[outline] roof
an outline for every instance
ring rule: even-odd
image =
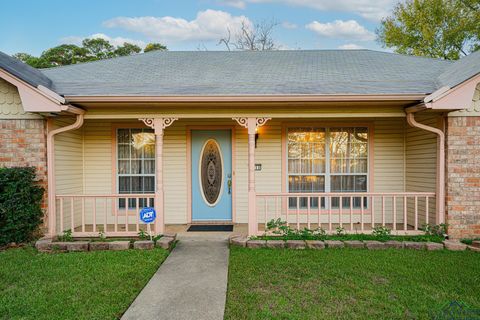
[[[296,50],[294,51],[195,51],[191,52],[171,51],[157,51],[129,56],[40,70],[35,69],[5,54],[0,52],[0,67],[30,84],[36,87],[42,85],[63,96],[205,96],[284,95],[427,95],[446,85],[451,88],[480,73],[480,51],[469,55],[455,62],[429,58],[366,50]]]
[[[34,87],[38,87],[40,85],[50,89],[52,88],[52,81],[43,73],[39,70],[32,67],[0,51],[0,68],[4,70]]]
[[[445,70],[438,78],[439,86],[447,86],[452,88],[465,81],[480,73],[480,49],[479,51],[474,52],[469,55],[462,58],[445,69]]]
[[[182,96],[243,95],[286,95],[297,94],[312,95],[335,94],[429,94],[437,89],[436,79],[452,62],[442,60],[366,50],[297,50],[293,51],[247,51],[237,52],[214,51],[200,52],[158,51],[130,56],[41,70],[54,82],[54,91],[64,96]]]

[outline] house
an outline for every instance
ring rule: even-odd
[[[424,224],[448,223],[450,235],[455,238],[480,236],[480,51],[455,62],[366,50],[243,52],[155,52],[42,70],[36,70],[4,54],[0,54],[0,166],[35,166],[48,192],[45,225],[52,236],[71,228],[74,236],[117,235],[135,235],[146,226],[140,221],[138,212],[144,207],[155,207],[157,217],[151,229],[157,233],[186,224],[232,223],[250,235],[262,233],[268,220],[280,218],[296,228],[322,228],[331,232],[340,226],[348,232],[371,232],[374,227],[384,226],[399,234],[417,234]]]

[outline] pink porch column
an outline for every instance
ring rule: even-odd
[[[232,118],[235,120],[243,127],[247,128],[248,132],[248,235],[253,236],[258,234],[258,224],[256,210],[256,200],[255,177],[255,137],[257,128],[265,124],[265,123],[272,118],[256,118],[251,117],[247,118]]]
[[[145,124],[153,129],[155,133],[156,167],[156,188],[155,192],[154,205],[157,216],[155,223],[155,232],[158,234],[163,234],[165,230],[164,198],[163,168],[163,143],[164,129],[172,124],[176,120],[179,118],[147,118],[145,119],[141,119]]]

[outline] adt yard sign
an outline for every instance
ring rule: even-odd
[[[140,218],[143,222],[148,224],[153,222],[156,218],[156,210],[155,212],[154,208],[148,207],[144,207],[140,212]]]

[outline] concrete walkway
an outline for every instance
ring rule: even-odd
[[[179,243],[129,308],[121,319],[125,320],[182,319],[223,319],[226,298],[228,265],[228,233],[185,233],[178,235]]]

